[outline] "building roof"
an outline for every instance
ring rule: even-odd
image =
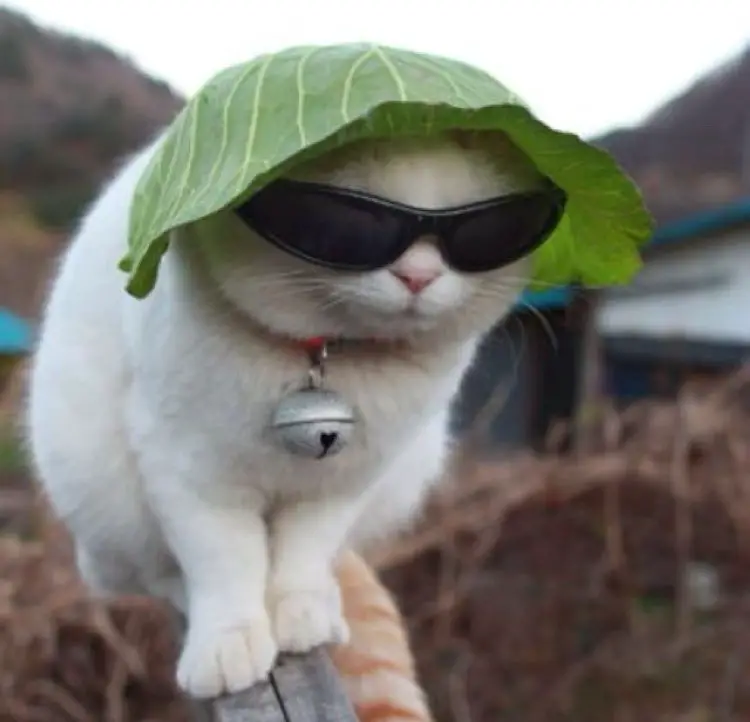
[[[570,287],[558,287],[536,292],[529,291],[525,291],[519,300],[516,304],[515,308],[520,311],[531,306],[536,309],[562,308],[567,305],[572,301],[574,290]]]
[[[656,230],[649,245],[651,246],[684,241],[697,237],[731,229],[739,225],[750,224],[750,197],[746,197],[732,203],[713,209],[698,212],[664,225]]]
[[[6,309],[0,307],[0,354],[19,354],[28,352],[31,348],[31,330],[28,324],[20,318]]]
[[[700,211],[657,228],[647,247],[651,247],[682,242],[698,237],[731,229],[741,225],[750,224],[750,197],[746,197],[714,209]],[[541,292],[525,292],[516,307],[519,311],[530,305],[538,309],[565,307],[573,298],[573,290],[569,287],[561,287]]]

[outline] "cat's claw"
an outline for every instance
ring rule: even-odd
[[[349,628],[343,616],[338,585],[334,584],[316,589],[290,590],[274,594],[273,618],[275,638],[281,652],[303,653],[323,644],[345,644],[349,639]]]
[[[177,681],[182,690],[194,698],[207,698],[241,691],[268,677],[277,656],[277,646],[272,635],[269,620],[263,616],[239,622],[230,627],[217,629],[215,625],[205,626],[192,624],[177,667]]]

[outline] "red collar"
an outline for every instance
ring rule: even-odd
[[[309,353],[316,353],[321,351],[325,346],[331,342],[330,340],[320,336],[318,337],[312,337],[300,340],[299,342],[302,348]]]
[[[353,348],[357,347],[380,351],[402,347],[404,342],[399,340],[381,339],[370,337],[358,339],[349,339],[338,337],[329,337],[318,336],[295,340],[295,343],[310,356],[314,356],[320,354],[325,351],[340,351],[348,347]]]

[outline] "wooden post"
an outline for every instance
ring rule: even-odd
[[[353,707],[345,692],[327,652],[321,648],[304,655],[281,658],[268,681],[259,684],[248,690],[216,699],[203,706],[201,718],[213,722],[357,722]]]
[[[578,319],[583,325],[582,349],[578,383],[578,396],[574,413],[574,432],[573,447],[579,454],[591,450],[595,429],[602,423],[599,415],[603,380],[603,363],[601,345],[597,325],[597,307],[599,299],[598,293],[594,291],[582,292],[577,300],[580,315]]]
[[[191,706],[192,722],[357,722],[356,714],[326,650],[321,647],[304,655],[293,655],[281,656],[269,679],[241,692],[206,701],[193,700]],[[171,609],[171,621],[178,639],[183,639],[186,624],[183,616]]]

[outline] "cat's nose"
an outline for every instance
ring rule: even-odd
[[[391,272],[411,293],[415,295],[421,292],[437,279],[442,274],[436,270],[426,270],[416,271],[392,270]]]

